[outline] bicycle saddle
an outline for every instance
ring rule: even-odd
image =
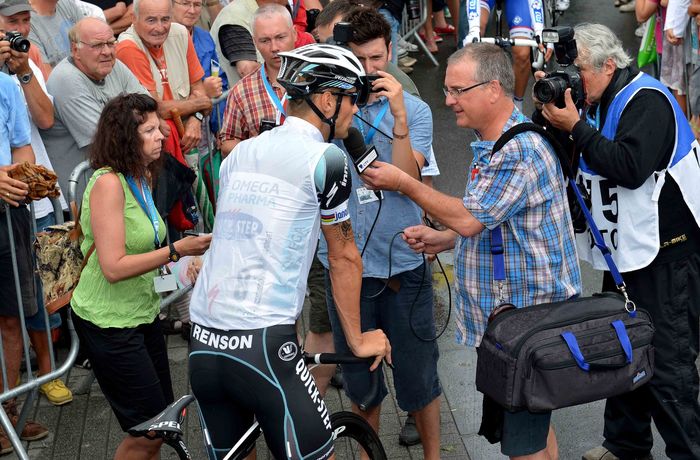
[[[173,434],[182,435],[181,424],[186,413],[185,408],[195,399],[193,395],[184,395],[176,401],[171,404],[159,414],[155,417],[147,421],[133,427],[128,430],[129,434],[136,437],[141,437],[154,438],[148,432],[154,432],[161,437],[167,434]]]

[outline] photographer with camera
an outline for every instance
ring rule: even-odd
[[[697,153],[700,148],[681,109],[667,88],[655,79],[630,67],[631,60],[614,32],[600,24],[582,24],[575,27],[574,36],[578,55],[575,59],[586,93],[582,118],[572,98],[572,88],[566,88],[560,105],[550,101],[542,106],[542,115],[553,127],[570,134],[579,156],[578,180],[590,193],[592,214],[625,281],[627,291],[638,307],[649,311],[654,323],[655,372],[649,383],[632,392],[608,399],[605,411],[604,444],[583,454],[583,460],[650,459],[652,444],[651,417],[666,443],[666,454],[673,459],[700,459],[700,406],[698,402],[698,373],[695,366],[699,344],[700,286],[700,171]],[[587,231],[577,235],[579,256],[600,270],[607,270],[607,265],[594,248],[591,237]],[[603,290],[615,291],[615,284],[609,272],[604,271]],[[535,75],[541,81],[543,73]]]

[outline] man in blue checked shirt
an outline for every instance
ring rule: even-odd
[[[468,346],[477,346],[486,327],[489,314],[499,305],[506,302],[521,307],[564,300],[580,294],[580,275],[563,176],[555,151],[538,133],[526,132],[518,135],[497,152],[491,152],[496,140],[512,126],[529,120],[515,108],[512,100],[514,77],[509,56],[494,44],[468,44],[449,58],[445,81],[446,104],[454,110],[458,127],[475,129],[478,140],[470,145],[475,153],[463,199],[445,195],[426,186],[389,164],[377,161],[361,177],[372,189],[395,190],[409,197],[448,228],[442,232],[422,225],[406,228],[404,239],[415,252],[433,254],[454,248],[457,325],[457,341]],[[485,421],[500,432],[501,452],[515,459],[558,459],[556,438],[550,424],[551,413],[509,412],[496,407],[485,411]],[[491,248],[492,229],[500,228],[503,236],[505,280],[496,283]]]

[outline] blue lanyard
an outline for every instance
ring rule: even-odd
[[[159,222],[158,213],[153,200],[150,188],[143,177],[140,181],[143,193],[140,192],[136,183],[133,177],[127,175],[126,179],[133,194],[139,204],[151,221],[155,233],[154,240],[154,246],[156,249],[160,246],[159,229]]]
[[[365,144],[368,145],[370,144],[375,134],[389,107],[388,101],[386,101],[385,105],[382,107],[372,123],[372,126],[367,134],[364,133],[364,129],[361,121],[358,121],[357,125],[362,135],[364,136]]]
[[[279,112],[286,117],[286,114],[282,103],[266,77],[265,69],[265,65],[263,63],[260,70],[263,83],[267,93],[273,103],[276,107]]]

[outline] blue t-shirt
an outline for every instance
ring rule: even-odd
[[[203,79],[212,75],[211,69],[212,65],[212,61],[218,62],[218,57],[216,51],[215,44],[210,34],[206,31],[199,27],[195,26],[192,33],[193,44],[199,61],[205,73]],[[226,105],[226,99],[217,105],[218,112],[212,112],[210,119],[210,128],[213,133],[218,133],[220,128],[219,120],[223,120],[224,113]],[[229,88],[226,75],[221,68],[219,75],[222,80],[224,92]]]
[[[20,147],[31,143],[31,134],[28,114],[25,102],[19,89],[12,78],[7,74],[0,72],[0,166],[4,166],[12,164],[12,148]]]

